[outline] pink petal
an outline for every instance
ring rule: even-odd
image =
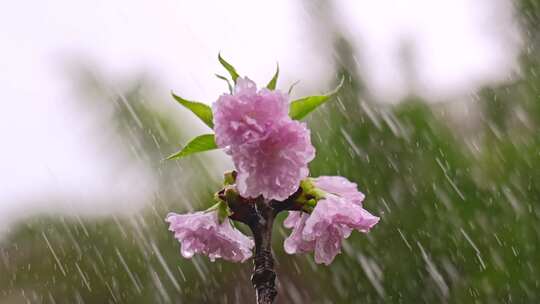
[[[356,204],[361,204],[365,197],[363,193],[359,192],[357,189],[357,184],[351,182],[345,178],[340,176],[322,176],[313,179],[315,185],[319,188],[325,191],[344,198],[346,200]]]
[[[224,220],[221,224],[218,221],[217,211],[210,212],[198,212],[187,214],[179,214],[171,213],[167,215],[166,221],[170,223],[169,230],[173,231],[175,236],[181,244],[181,254],[186,258],[190,258],[196,253],[206,255],[213,261],[217,258],[221,258],[235,262],[242,262],[251,257],[254,244],[252,240],[237,230],[232,227],[228,219]]]

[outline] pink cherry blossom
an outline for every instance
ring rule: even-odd
[[[333,195],[328,195],[326,198],[318,202],[314,210],[306,221],[305,226],[302,232],[302,240],[305,242],[315,242],[315,262],[329,265],[338,253],[340,253],[342,240],[348,238],[353,229],[362,232],[367,232],[379,221],[378,217],[372,215],[360,206],[344,199]]]
[[[307,165],[315,156],[315,151],[310,140],[310,133],[305,124],[292,120],[288,115],[288,96],[276,90],[272,91],[264,88],[257,91],[256,84],[247,78],[238,78],[234,94],[224,94],[213,104],[214,126],[218,146],[226,149],[227,153],[231,155],[237,171],[237,188],[242,196],[255,198],[261,195],[267,199],[284,200],[296,191],[301,180],[307,177],[309,173]]]
[[[365,197],[363,193],[359,192],[357,189],[357,184],[350,181],[343,177],[339,176],[321,176],[313,179],[315,186],[321,189],[326,192],[334,194],[341,197],[350,202],[361,205],[361,204]]]
[[[289,99],[287,95],[277,90],[272,91],[265,88],[258,91],[254,82],[247,78],[237,78],[234,94],[223,94],[213,105],[214,125],[214,129],[216,136],[216,142],[219,147],[224,148],[257,141],[266,138],[275,126],[281,124],[283,120],[289,120],[288,113]]]
[[[168,213],[166,220],[170,225],[169,230],[173,232],[175,237],[181,244],[181,254],[186,258],[190,258],[197,253],[206,255],[213,261],[217,258],[222,258],[229,261],[236,262],[243,262],[252,256],[252,250],[254,243],[251,239],[232,227],[228,219],[226,219],[220,224],[216,210],[209,212],[198,212],[187,214]]]
[[[319,200],[311,214],[299,211],[290,211],[284,222],[284,226],[293,229],[290,236],[284,242],[285,251],[290,254],[299,254],[314,251],[315,262],[329,265],[341,251],[341,245],[343,240],[349,237],[352,231],[368,232],[380,219],[370,214],[360,205],[365,196],[358,191],[355,184],[342,177],[336,176],[323,176],[312,180],[315,186],[327,193],[323,199]]]
[[[284,200],[297,190],[301,180],[309,175],[308,164],[315,156],[315,150],[310,141],[310,133],[304,124],[290,119],[270,130],[268,136],[258,141],[231,147],[231,154],[238,173],[236,183],[240,194],[245,197],[256,197],[260,195],[267,199]]]

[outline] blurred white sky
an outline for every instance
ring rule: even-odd
[[[110,79],[126,79],[142,71],[148,71],[162,87],[164,99],[171,88],[189,98],[211,102],[224,90],[223,84],[212,75],[222,71],[215,58],[220,50],[242,73],[263,84],[273,75],[276,60],[281,64],[280,84],[284,87],[299,79],[298,93],[315,93],[325,90],[333,77],[331,30],[316,26],[317,7],[305,8],[302,2],[280,0],[264,2],[246,1],[129,1],[125,0],[89,1],[50,0],[46,1],[19,0],[1,3],[0,8],[0,87],[2,94],[0,117],[1,154],[0,161],[0,222],[37,212],[54,212],[71,208],[79,210],[120,210],[152,191],[152,182],[146,178],[144,166],[131,166],[129,161],[119,162],[123,155],[111,146],[115,136],[105,135],[107,120],[94,121],[94,117],[77,107],[76,95],[63,65],[73,57],[97,63]],[[517,70],[516,60],[520,50],[520,36],[510,0],[461,0],[359,1],[336,1],[337,27],[345,31],[357,51],[359,67],[373,96],[382,101],[395,102],[408,93],[412,84],[421,95],[434,100],[444,100],[465,96],[483,85],[504,81]],[[408,81],[400,59],[401,47],[404,42],[409,43],[417,72],[412,82]],[[101,198],[112,194],[119,203],[113,208],[92,205]],[[49,194],[67,198],[52,206],[39,201],[39,196]]]

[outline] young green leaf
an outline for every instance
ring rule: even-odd
[[[211,128],[213,128],[213,118],[212,109],[207,105],[199,102],[186,100],[181,97],[171,93],[174,99],[179,103],[188,109],[201,119],[205,124]]]
[[[239,75],[234,67],[224,59],[221,56],[219,52],[218,54],[218,59],[219,61],[222,65],[229,73],[234,83],[236,83],[236,79],[240,76]]]
[[[271,90],[275,90],[276,87],[279,74],[279,64],[277,64],[276,72],[275,73],[273,77],[267,85],[266,87]]]
[[[231,85],[229,81],[229,79],[228,79],[224,76],[217,74],[215,74],[216,77],[222,80],[226,81],[227,85],[228,85],[229,93],[232,94],[233,92],[232,86]]]
[[[181,158],[193,154],[213,150],[218,148],[215,141],[215,134],[205,134],[196,137],[183,147],[180,151],[173,154],[166,158],[169,160]]]
[[[335,89],[328,93],[324,95],[314,96],[305,97],[291,102],[289,110],[289,115],[292,119],[299,120],[305,117],[311,112],[331,98],[335,94],[337,93],[343,84],[344,79],[342,78],[340,83]]]

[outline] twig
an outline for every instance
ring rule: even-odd
[[[276,274],[274,270],[274,262],[271,245],[272,239],[272,230],[275,217],[279,212],[287,210],[301,210],[302,206],[296,202],[296,198],[302,193],[300,189],[284,201],[276,201],[274,200],[267,202],[260,197],[256,199],[250,199],[244,198],[238,195],[234,187],[226,187],[217,194],[222,200],[226,201],[232,213],[229,217],[236,221],[242,222],[249,226],[253,234],[255,244],[254,261],[254,270],[251,279],[253,285],[256,291],[257,304],[271,304],[277,295],[277,291],[275,285]]]
[[[257,304],[271,304],[277,295],[277,291],[275,285],[276,274],[274,270],[271,242],[272,238],[272,231],[275,214],[274,209],[262,200],[258,200],[256,204],[256,208],[258,219],[249,225],[253,233],[255,244],[254,269],[251,279],[253,285],[256,291]]]

